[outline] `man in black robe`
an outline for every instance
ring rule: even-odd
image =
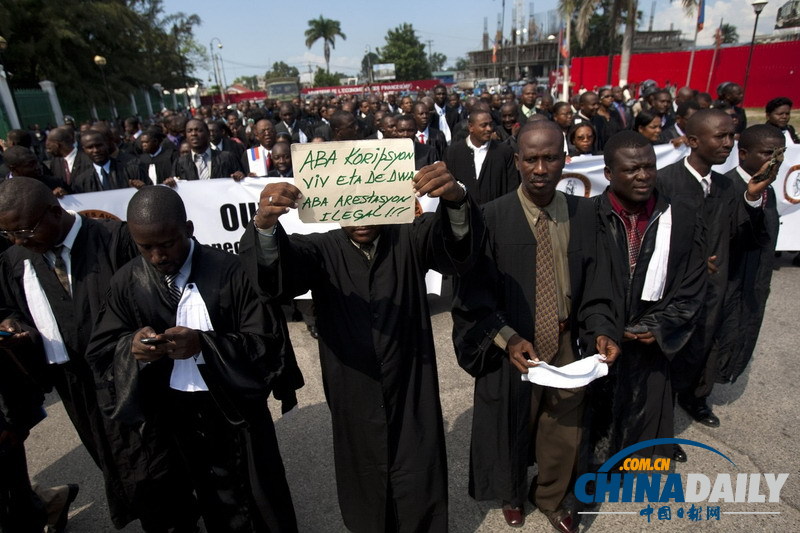
[[[624,333],[623,353],[611,369],[608,379],[595,382],[590,389],[591,421],[590,440],[594,448],[593,465],[601,465],[613,454],[630,445],[650,439],[674,437],[672,392],[669,374],[669,363],[689,339],[703,303],[706,278],[704,231],[702,218],[684,202],[667,198],[656,189],[656,155],[651,143],[638,132],[624,131],[610,138],[604,150],[605,174],[611,186],[595,198],[604,242],[612,261],[611,279]],[[672,458],[675,454],[671,444],[636,452],[642,456],[658,455]]]
[[[197,119],[191,119],[186,124],[186,138],[191,150],[190,154],[181,156],[176,159],[173,166],[173,176],[179,179],[186,180],[210,179],[230,177],[241,180],[244,176],[240,162],[231,152],[223,152],[210,148],[210,135],[208,127],[204,121]],[[167,180],[168,185],[172,180]]]
[[[672,361],[672,379],[678,402],[695,420],[709,427],[718,427],[720,423],[707,401],[718,375],[716,351],[712,350],[712,344],[721,320],[721,309],[727,286],[732,242],[763,242],[763,193],[774,178],[757,183],[752,181],[748,184],[747,191],[741,194],[735,190],[731,179],[712,171],[712,166],[726,161],[732,149],[734,140],[734,127],[732,119],[724,111],[709,109],[695,112],[686,123],[687,144],[692,150],[686,158],[659,170],[657,188],[669,198],[686,203],[695,211],[702,215],[706,229],[706,242],[708,262],[708,280],[706,297],[695,331],[689,341]]]
[[[133,187],[139,188],[145,185],[151,185],[150,179],[143,175],[136,159],[125,163],[121,160],[111,156],[111,151],[113,147],[103,133],[95,130],[90,130],[81,134],[81,144],[83,149],[92,161],[92,165],[82,169],[79,173],[73,173],[71,187],[73,193],[95,192]]]
[[[299,190],[289,183],[269,184],[262,193],[258,213],[243,237],[239,254],[266,294],[272,298],[291,297],[312,290],[318,316],[319,344],[324,388],[331,413],[339,505],[346,528],[356,532],[393,532],[447,531],[447,463],[434,348],[424,275],[429,268],[451,275],[469,268],[471,256],[481,241],[480,213],[442,163],[423,168],[413,179],[415,192],[441,198],[437,214],[425,213],[410,224],[347,227],[326,233],[287,236],[277,218],[299,202]]]
[[[401,115],[396,118],[396,130],[398,138],[408,138],[414,140],[415,169],[419,170],[425,166],[430,165],[436,162],[436,155],[434,151],[430,146],[416,142],[415,135],[417,128],[415,119],[410,115]]]
[[[523,126],[519,134],[519,152],[515,158],[522,183],[518,189],[483,206],[488,233],[484,254],[473,270],[461,277],[453,307],[454,339],[459,365],[476,378],[470,462],[470,495],[479,500],[502,500],[504,517],[512,528],[524,524],[524,503],[526,497],[540,509],[556,529],[563,532],[577,531],[577,517],[563,505],[577,467],[585,389],[557,389],[523,382],[520,375],[542,360],[560,367],[597,352],[610,364],[619,354],[617,325],[610,282],[610,265],[598,240],[598,221],[592,201],[555,191],[565,164],[562,130],[549,121],[536,121]],[[533,459],[540,470],[529,489],[527,470]]]
[[[91,324],[100,310],[112,275],[137,253],[124,224],[114,221],[98,221],[64,210],[47,187],[29,178],[16,178],[0,183],[0,227],[15,244],[0,257],[0,326],[7,331],[27,332],[28,342],[15,346],[14,350],[25,350],[18,359],[29,368],[36,366],[38,357],[46,362],[46,371],[39,384],[44,390],[55,388],[71,421],[87,451],[103,473],[109,510],[114,526],[120,529],[138,517],[145,531],[158,531],[174,526],[179,531],[193,531],[197,521],[193,509],[181,517],[167,511],[174,503],[192,505],[193,499],[181,482],[181,469],[165,469],[166,453],[160,440],[152,438],[138,426],[128,427],[103,417],[97,398],[94,377],[84,355],[92,332]],[[33,327],[47,325],[47,312],[52,312],[60,339],[48,342]],[[43,293],[44,302],[31,303],[37,290]]]
[[[49,528],[47,532],[62,533],[66,526],[70,505],[77,495],[79,487],[74,484],[44,489],[32,487],[28,473],[24,443],[32,428],[46,416],[43,406],[44,396],[32,374],[45,372],[44,361],[34,357],[36,365],[28,369],[20,363],[13,351],[5,348],[22,341],[23,334],[0,338],[0,532],[41,533],[46,522]]]
[[[448,168],[458,180],[465,184],[470,195],[481,205],[500,197],[516,189],[519,184],[519,174],[514,165],[514,150],[510,145],[491,139],[494,128],[490,112],[474,111],[469,116],[469,136],[464,140],[454,140],[446,152],[444,160]]]
[[[187,221],[184,205],[177,193],[165,187],[150,187],[136,193],[128,205],[127,218],[131,235],[142,255],[128,263],[111,280],[107,301],[99,315],[86,356],[98,382],[98,398],[106,415],[129,425],[143,423],[150,431],[173,440],[198,499],[208,532],[296,532],[295,515],[267,402],[272,377],[281,370],[282,327],[250,287],[236,256],[194,242],[192,221]]]
[[[727,290],[723,307],[723,318],[715,343],[719,371],[717,383],[732,383],[744,372],[753,354],[758,337],[770,288],[778,232],[780,224],[774,187],[770,186],[766,190],[767,197],[764,209],[765,241],[756,243],[740,237],[731,243],[731,256]],[[739,197],[745,192],[752,177],[763,173],[764,165],[768,163],[776,149],[785,146],[786,139],[781,131],[766,123],[745,129],[738,142],[739,165],[726,174],[733,184],[734,189]]]

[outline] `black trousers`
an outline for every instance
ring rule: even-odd
[[[268,528],[261,517],[252,495],[250,484],[244,429],[233,426],[224,416],[209,392],[183,392],[170,390],[170,412],[171,430],[197,496],[206,528],[209,533],[244,533],[267,532]]]
[[[41,533],[47,521],[47,514],[44,504],[32,490],[28,473],[24,446],[21,442],[18,446],[0,448],[0,533]]]

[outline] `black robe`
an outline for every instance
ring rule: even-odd
[[[515,165],[513,149],[507,144],[490,140],[485,160],[479,174],[476,172],[473,151],[464,141],[452,142],[445,155],[444,161],[450,171],[456,179],[464,183],[470,195],[481,205],[500,197],[516,189],[520,183],[519,173]]]
[[[235,172],[242,171],[241,162],[230,152],[222,152],[212,149],[210,163],[210,179],[230,177]],[[173,176],[183,180],[199,180],[198,173],[191,152],[190,154],[177,157],[173,164]]]
[[[88,453],[103,472],[107,499],[112,521],[117,528],[121,528],[138,517],[142,519],[141,509],[157,511],[154,506],[159,500],[157,493],[177,495],[177,490],[159,462],[161,455],[158,443],[146,441],[140,433],[140,428],[121,424],[104,417],[98,404],[94,376],[84,356],[92,333],[92,323],[100,311],[112,275],[138,253],[124,224],[107,220],[98,221],[84,217],[71,252],[72,298],[68,296],[42,256],[19,246],[13,246],[0,257],[0,286],[2,290],[2,317],[13,317],[32,327],[34,323],[29,310],[23,286],[24,260],[30,260],[48,299],[71,361],[64,364],[47,366],[47,371],[39,381],[43,389],[56,388],[68,415]],[[38,342],[37,357],[44,359],[43,346]],[[159,486],[156,479],[165,479]]]
[[[478,264],[459,280],[453,307],[453,338],[459,365],[476,379],[470,458],[469,494],[479,500],[525,501],[528,491],[527,468],[530,462],[532,445],[530,428],[531,384],[521,381],[519,371],[509,362],[508,355],[494,344],[493,339],[504,326],[511,326],[525,339],[534,339],[535,305],[536,242],[516,190],[484,206],[487,237],[485,252]],[[578,358],[595,353],[595,340],[600,334],[619,341],[617,322],[612,305],[609,261],[599,244],[596,210],[591,200],[566,195],[570,224],[570,236],[567,253],[571,292],[571,312],[568,322],[572,345]]]
[[[589,405],[591,409],[589,439],[594,449],[593,464],[602,464],[613,454],[630,445],[650,439],[674,437],[672,391],[670,382],[669,363],[690,338],[704,299],[706,278],[706,264],[703,221],[697,213],[679,201],[669,201],[657,192],[655,208],[642,238],[640,250],[634,272],[630,274],[627,233],[623,221],[613,210],[607,191],[594,198],[605,240],[603,244],[609,252],[612,263],[611,282],[615,292],[620,329],[643,324],[655,336],[656,342],[647,346],[639,342],[623,341],[621,355],[610,369],[608,379],[595,381],[589,389]],[[671,207],[672,224],[666,281],[662,298],[657,301],[643,301],[641,297],[648,268],[655,249],[656,236],[661,229],[659,221],[667,207]],[[667,445],[636,452],[642,456],[657,455],[672,457],[672,446]]]
[[[151,185],[150,180],[146,175],[142,175],[137,159],[124,163],[120,160],[114,158],[110,158],[110,164],[107,182],[103,185],[101,185],[93,164],[86,168],[82,169],[80,173],[73,173],[71,179],[71,186],[72,192],[76,194],[81,193],[129,188],[131,180],[142,180],[147,185]]]
[[[764,210],[765,241],[758,242],[738,236],[731,244],[731,262],[728,275],[728,284],[723,305],[723,319],[715,341],[714,349],[718,352],[717,356],[719,373],[717,377],[718,383],[734,382],[744,371],[753,355],[763,318],[767,300],[769,295],[774,262],[774,255],[780,223],[775,192],[771,185],[767,190],[767,200]],[[735,168],[725,174],[732,182],[737,195],[743,195],[748,188]]]
[[[257,296],[247,281],[236,256],[195,243],[191,272],[187,284],[195,284],[200,291],[207,308],[214,330],[200,332],[202,351],[206,363],[198,366],[219,411],[236,431],[236,439],[241,441],[243,456],[253,501],[241,503],[252,513],[257,513],[272,532],[296,531],[295,515],[267,402],[272,377],[280,372],[283,337],[281,325]],[[140,365],[130,353],[133,334],[142,327],[150,326],[158,333],[175,326],[175,306],[170,306],[161,275],[141,257],[130,262],[111,279],[107,302],[96,322],[87,357],[96,377],[100,405],[107,416],[128,424],[144,423],[151,433],[162,436],[171,436],[170,412],[171,400],[169,382],[173,365],[171,359],[163,358],[148,365]]]
[[[425,280],[426,270],[433,269],[452,275],[469,268],[473,251],[478,249],[483,233],[478,208],[470,203],[470,234],[461,241],[452,241],[446,209],[420,216],[411,224],[382,226],[374,259],[369,263],[342,229],[320,234],[287,236],[280,225],[277,230],[280,260],[271,268],[257,266],[258,242],[252,223],[243,238],[239,254],[252,276],[257,277],[263,290],[271,297],[291,297],[312,290],[318,321],[320,355],[324,388],[332,419],[334,453],[339,503],[346,528],[358,532],[401,531],[443,531],[447,529],[447,462],[435,354]]]
[[[729,274],[731,243],[734,239],[740,239],[744,242],[763,242],[763,209],[750,207],[745,203],[744,196],[735,190],[730,179],[716,172],[711,171],[711,189],[708,197],[704,198],[701,186],[681,160],[658,171],[657,189],[669,198],[686,204],[702,216],[706,230],[706,257],[717,256],[716,265],[719,269],[717,273],[708,275],[706,297],[694,333],[686,345],[672,361],[672,383],[676,391],[702,398],[709,396],[717,377],[717,362],[712,347],[714,338],[721,322],[721,311]]]

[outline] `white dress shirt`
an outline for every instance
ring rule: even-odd
[[[444,133],[446,141],[449,144],[451,140],[451,131],[446,119],[446,115],[445,108],[440,107],[435,103],[435,109],[438,115],[439,119],[439,129]]]
[[[475,171],[475,176],[476,180],[479,179],[484,162],[488,152],[489,142],[485,143],[479,147],[475,146],[471,141],[471,139],[468,135],[465,140],[468,147],[472,150],[474,159]]]

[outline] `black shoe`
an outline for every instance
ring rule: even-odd
[[[63,533],[66,529],[70,505],[76,498],[79,491],[79,486],[76,484],[68,484],[68,494],[64,505],[55,524],[47,528],[47,533]]]
[[[720,426],[720,421],[718,417],[714,415],[711,409],[708,405],[705,398],[701,398],[690,403],[678,402],[681,406],[694,420],[708,427],[716,428]]]
[[[679,444],[673,444],[673,459],[677,462],[683,463],[687,462],[687,454]]]
[[[316,326],[314,325],[307,325],[307,329],[309,333],[314,339],[318,339],[319,338],[319,334]]]

